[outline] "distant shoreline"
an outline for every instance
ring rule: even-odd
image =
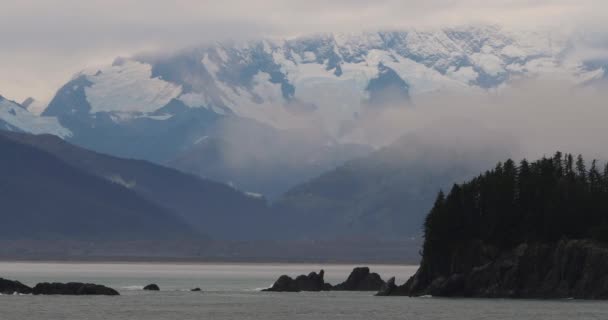
[[[93,259],[4,259],[0,259],[0,264],[7,263],[20,263],[43,264],[135,264],[160,264],[183,265],[252,265],[261,266],[266,265],[270,266],[285,265],[316,265],[339,266],[349,266],[353,265],[368,266],[393,266],[416,267],[420,265],[415,263],[385,262],[381,262],[329,261],[325,262],[315,261],[248,261],[226,260],[208,260],[170,259],[141,259],[135,258],[115,259],[117,258],[109,259],[95,258]]]
[[[44,241],[40,240],[20,241],[0,241],[0,261],[32,261],[97,262],[102,261],[192,263],[273,263],[358,264],[415,265],[419,264],[421,243],[413,240],[365,240],[294,241],[214,241],[206,244],[178,241],[85,242],[81,241]]]

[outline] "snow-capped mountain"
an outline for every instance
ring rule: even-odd
[[[31,113],[24,106],[0,96],[0,129],[11,131],[32,133],[34,134],[49,133],[64,138],[69,138],[72,134],[69,130],[62,126],[56,118],[52,117],[41,117]]]
[[[499,87],[514,77],[533,76],[549,72],[567,74],[580,83],[603,74],[604,69],[591,68],[582,61],[572,61],[565,58],[571,43],[568,38],[543,32],[509,32],[494,26],[475,27],[449,28],[425,31],[415,30],[350,34],[327,34],[284,40],[265,40],[242,43],[217,43],[167,55],[149,54],[117,59],[111,66],[79,74],[58,94],[80,96],[86,98],[76,109],[53,105],[46,113],[52,115],[68,112],[84,111],[91,114],[108,113],[116,123],[144,117],[155,119],[167,119],[172,116],[172,112],[162,110],[174,99],[187,108],[205,108],[217,114],[233,114],[259,121],[277,128],[291,128],[302,113],[312,114],[332,136],[340,138],[342,124],[353,119],[369,104],[396,104],[422,93],[444,90],[482,90]]]
[[[495,26],[469,26],[440,29],[389,31],[343,34],[324,34],[288,39],[259,40],[242,43],[221,42],[168,53],[151,53],[116,59],[112,65],[81,72],[60,89],[42,115],[48,119],[57,118],[73,135],[62,133],[72,142],[101,152],[171,164],[192,172],[241,185],[254,186],[264,179],[257,176],[254,184],[239,181],[239,175],[214,176],[224,169],[231,172],[265,172],[270,175],[277,175],[273,170],[261,170],[260,162],[267,160],[267,154],[257,149],[266,148],[270,140],[277,145],[272,154],[290,154],[298,140],[266,138],[275,136],[292,137],[293,131],[308,130],[316,134],[298,151],[311,156],[310,166],[316,168],[297,178],[302,179],[361,153],[362,148],[344,143],[367,143],[356,138],[356,121],[370,108],[399,107],[416,102],[417,96],[438,91],[483,92],[498,90],[509,85],[511,79],[556,75],[578,84],[606,77],[607,64],[571,56],[575,44],[569,35],[545,31],[514,32]],[[280,165],[287,177],[292,168],[303,166],[300,158],[293,166]],[[228,127],[243,129],[237,134],[226,135],[226,119],[230,119]],[[244,145],[245,138],[260,134],[262,138]],[[339,159],[334,157],[333,147],[340,151]],[[231,167],[218,169],[223,163],[231,163]],[[274,163],[264,163],[264,168],[273,168]]]

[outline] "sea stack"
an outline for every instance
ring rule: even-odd
[[[345,282],[339,284],[333,287],[332,286],[332,290],[339,291],[377,291],[381,289],[385,284],[381,277],[376,273],[371,273],[369,267],[358,267],[353,269],[353,270]]]

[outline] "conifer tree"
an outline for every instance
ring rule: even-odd
[[[498,163],[495,168],[461,185],[454,185],[448,194],[439,193],[432,209],[426,219],[424,227],[425,239],[423,255],[430,252],[442,252],[449,254],[451,248],[473,241],[480,241],[501,248],[509,248],[524,242],[549,242],[561,239],[576,239],[591,238],[597,241],[608,242],[608,163],[603,168],[603,173],[598,168],[598,162],[594,159],[588,171],[582,155],[578,155],[575,162],[573,155],[556,152],[553,157],[530,162],[524,159],[517,165],[511,160]]]
[[[587,182],[587,173],[585,163],[583,157],[579,154],[577,158],[576,165],[576,174],[579,179],[581,183],[586,184]]]

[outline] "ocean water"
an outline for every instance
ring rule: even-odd
[[[263,264],[193,264],[149,263],[27,263],[5,262],[0,264],[0,277],[17,280],[29,285],[44,281],[77,281],[103,284],[120,290],[121,296],[110,297],[100,296],[53,296],[7,295],[0,296],[0,320],[47,319],[136,319],[258,319],[271,320],[278,319],[448,319],[452,320],[489,319],[608,319],[608,302],[598,301],[556,300],[551,301],[494,299],[444,299],[440,298],[374,297],[373,293],[357,292],[285,293],[266,293],[259,290],[270,285],[280,274],[297,275],[325,268],[327,281],[334,284],[344,281],[354,266],[347,265]],[[416,271],[416,266],[401,266],[371,265],[371,269],[386,278],[396,276],[399,283],[403,282]],[[157,283],[162,289],[158,292],[147,292],[140,289],[148,283]],[[193,287],[200,287],[203,292],[189,292]]]

